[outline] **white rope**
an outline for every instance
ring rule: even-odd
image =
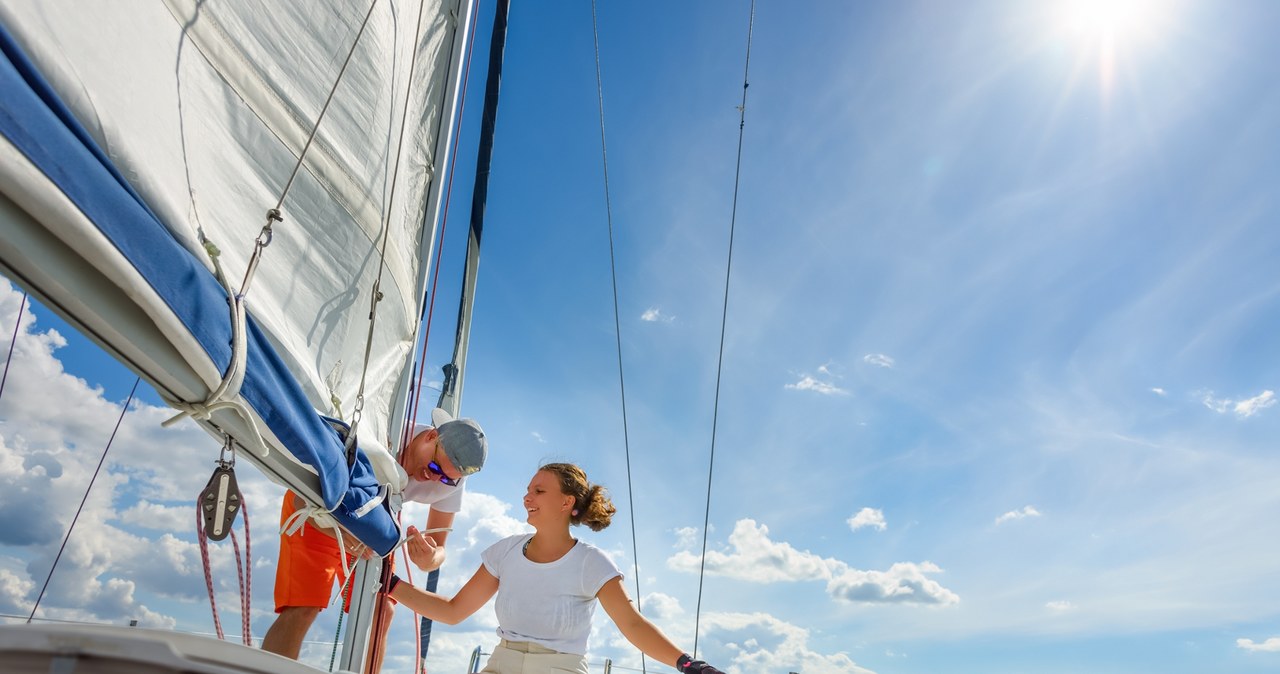
[[[242,417],[253,436],[253,451],[264,457],[270,452],[259,431],[251,409],[238,396],[245,375],[247,356],[245,297],[262,249],[270,242],[270,220],[260,236],[239,294],[232,290],[220,263],[220,252],[215,244],[207,240],[203,241],[206,251],[213,263],[217,279],[227,293],[231,316],[232,338],[232,350],[231,359],[222,380],[204,401],[190,402],[162,397],[169,406],[179,410],[178,414],[162,422],[162,426],[168,427],[187,417],[197,420],[208,420],[215,411],[222,409],[232,409]]]

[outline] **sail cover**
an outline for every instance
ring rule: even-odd
[[[440,190],[436,158],[446,158],[467,12],[458,1],[374,0],[303,3],[250,0],[160,0],[4,2],[0,14],[0,268],[136,371],[168,399],[201,403],[219,386],[231,360],[232,324],[226,289],[216,280],[203,240],[215,245],[230,284],[238,289],[270,209],[286,196],[247,295],[247,365],[239,396],[251,413],[217,410],[201,422],[216,433],[233,435],[265,473],[327,510],[347,529],[385,555],[400,536],[386,507],[362,508],[380,494],[369,456],[384,456],[400,426]],[[357,435],[361,449],[350,464],[340,436],[322,417],[350,420],[362,389],[363,409]],[[380,298],[370,327],[375,284]]]

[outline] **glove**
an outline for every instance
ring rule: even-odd
[[[688,654],[682,654],[677,661],[677,668],[684,674],[724,674],[722,671],[701,660],[692,660]]]

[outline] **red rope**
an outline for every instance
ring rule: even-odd
[[[234,531],[230,532],[233,545],[239,587],[243,644],[253,647],[250,627],[251,605],[251,553],[248,509],[242,494],[236,489],[244,516],[245,542],[245,553],[242,561],[239,543]],[[204,530],[200,502],[198,498],[196,512],[196,526],[205,580],[210,602],[216,634],[222,641],[225,637],[218,613],[208,552],[207,536]]]

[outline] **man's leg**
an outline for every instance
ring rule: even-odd
[[[296,660],[300,653],[301,646],[309,629],[321,611],[319,607],[282,607],[277,618],[264,637],[261,648]]]

